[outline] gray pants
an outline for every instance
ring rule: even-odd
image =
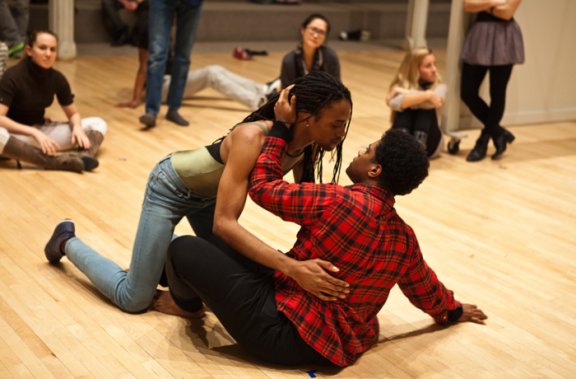
[[[258,83],[254,81],[236,74],[219,65],[210,65],[200,69],[189,71],[183,97],[184,99],[188,99],[200,91],[208,87],[212,88],[229,98],[245,105],[252,110],[256,110],[265,100],[266,85]],[[165,103],[170,81],[170,76],[165,76],[162,91],[162,99]]]
[[[27,33],[29,18],[29,6],[30,0],[0,0],[0,40],[5,41],[10,45],[24,41]]]
[[[75,147],[72,143],[71,138],[71,131],[69,123],[65,122],[51,122],[39,127],[41,131],[49,137],[57,142],[60,147],[60,151],[70,150]],[[40,146],[36,140],[32,137],[27,135],[14,134],[10,133],[4,128],[0,126],[0,154],[1,154],[9,138],[13,137],[36,147],[40,148]],[[101,117],[89,117],[87,118],[82,118],[81,123],[84,131],[93,130],[100,132],[104,136],[107,131],[107,124]]]
[[[8,52],[8,48],[6,44],[2,41],[0,39],[0,78],[2,77],[7,67]]]

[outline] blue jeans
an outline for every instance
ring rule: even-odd
[[[201,14],[202,3],[189,0],[149,0],[149,49],[147,79],[146,113],[157,115],[161,104],[161,92],[169,50],[170,33],[174,18],[176,21],[176,34],[174,46],[174,58],[171,73],[171,82],[167,98],[167,103],[170,109],[178,109],[181,105],[190,63],[190,57]]]
[[[30,0],[14,0],[10,1],[6,0],[0,0],[0,40],[6,42],[10,45],[24,41],[28,27],[29,17],[29,6]]]
[[[146,311],[151,303],[164,268],[167,250],[173,237],[174,227],[186,216],[196,235],[211,238],[215,202],[215,198],[203,198],[190,191],[184,184],[173,168],[170,157],[166,157],[158,163],[150,175],[144,199],[136,238],[133,248],[130,270],[127,272],[116,263],[104,257],[76,237],[69,240],[65,246],[65,254],[74,265],[88,277],[98,290],[124,311],[134,313]]]

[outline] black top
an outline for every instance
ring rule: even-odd
[[[301,47],[300,47],[295,50],[290,52],[283,57],[280,77],[282,89],[293,83],[295,79],[304,76],[308,73],[305,66],[304,56]],[[340,80],[340,66],[338,57],[335,51],[325,46],[321,46],[316,50],[313,61],[312,71],[322,71],[330,74],[337,79]]]
[[[41,125],[45,122],[44,117],[45,109],[52,104],[55,96],[61,106],[67,106],[73,103],[74,96],[71,91],[70,85],[62,73],[54,69],[44,69],[33,62],[29,57],[25,57],[17,64],[7,70],[0,81],[0,103],[5,105],[9,108],[7,116],[14,121],[27,125]]]
[[[507,20],[499,18],[490,13],[483,11],[477,14],[476,22],[508,22],[511,20]]]

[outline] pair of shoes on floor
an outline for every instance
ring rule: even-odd
[[[75,237],[75,229],[74,222],[70,219],[65,219],[58,224],[54,230],[52,235],[46,245],[44,249],[45,255],[48,261],[53,264],[58,263],[62,258],[65,254],[64,251],[65,243],[72,238]]]
[[[177,109],[169,109],[166,115],[166,119],[180,126],[189,126],[189,122],[180,115]],[[140,123],[144,125],[146,129],[152,128],[156,126],[156,115],[151,113],[146,113],[139,118]]]

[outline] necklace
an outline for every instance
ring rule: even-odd
[[[285,153],[285,154],[290,157],[292,158],[296,158],[300,156],[304,153],[305,150],[303,149],[299,151],[298,151],[295,153],[290,153],[287,149]]]

